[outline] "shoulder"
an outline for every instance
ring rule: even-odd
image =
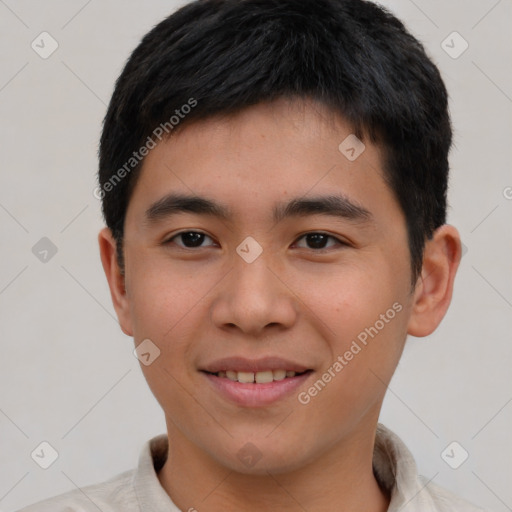
[[[420,479],[425,485],[435,506],[435,510],[439,512],[486,512],[484,509],[480,508],[457,496],[442,487],[431,482],[427,484],[426,478],[420,476]]]
[[[132,482],[135,470],[129,470],[114,477],[104,482],[75,489],[57,496],[38,502],[19,510],[18,512],[98,512],[99,509],[103,512],[115,512],[119,511],[128,512],[139,512],[136,496],[133,487]]]

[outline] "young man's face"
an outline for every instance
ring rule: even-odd
[[[384,393],[401,355],[411,314],[411,270],[405,219],[393,194],[383,179],[382,158],[377,147],[366,141],[365,151],[352,161],[360,149],[350,139],[339,149],[340,144],[352,133],[350,127],[340,119],[333,120],[319,104],[278,102],[255,106],[235,116],[191,124],[148,154],[128,207],[125,225],[126,294],[118,311],[123,330],[139,343],[148,338],[161,352],[150,365],[141,365],[150,387],[163,408],[174,449],[241,472],[288,471],[302,467],[321,456],[334,457],[359,448],[373,435]],[[225,219],[210,213],[151,207],[170,195],[199,197],[225,211]],[[214,373],[228,370],[245,372],[234,377],[249,381],[256,370],[264,383],[242,383]],[[307,202],[327,200],[339,210],[307,208]],[[295,371],[299,375],[282,379],[282,370]],[[301,208],[285,208],[305,202]]]

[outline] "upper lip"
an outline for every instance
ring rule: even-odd
[[[257,359],[249,359],[242,357],[227,357],[215,361],[206,365],[202,370],[211,373],[217,373],[221,371],[229,371],[258,372],[268,370],[279,370],[294,371],[300,373],[310,369],[304,365],[278,357],[265,357]]]

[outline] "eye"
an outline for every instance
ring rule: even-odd
[[[328,249],[336,245],[340,246],[344,246],[349,245],[333,236],[325,233],[317,232],[312,232],[304,235],[298,239],[299,241],[304,239],[309,246],[303,247],[305,246],[296,245],[300,248],[307,248],[317,250],[321,250]],[[334,243],[330,245],[327,244],[329,240],[333,241]]]
[[[206,247],[215,245],[213,239],[204,233],[195,231],[184,231],[177,234],[164,242],[164,245],[174,243],[179,247],[187,249]],[[319,251],[338,246],[346,246],[347,244],[333,236],[320,232],[312,232],[301,236],[298,240],[305,240],[306,246],[302,245],[302,247],[299,242],[295,242],[297,247],[311,249]],[[204,245],[204,243],[208,238],[213,244]]]
[[[180,247],[188,249],[193,248],[207,247],[202,245],[206,238],[212,241],[214,240],[204,233],[192,231],[185,231],[175,235],[171,238],[164,242],[164,245],[175,243]],[[175,240],[178,240],[182,243],[175,242]]]

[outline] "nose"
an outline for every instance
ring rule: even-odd
[[[279,331],[292,327],[297,318],[298,306],[296,297],[278,271],[272,269],[269,257],[264,256],[265,252],[255,261],[248,263],[236,255],[234,263],[234,267],[216,289],[217,295],[211,303],[211,319],[216,327],[226,330],[236,330],[255,337],[260,337],[267,334],[271,330]]]

